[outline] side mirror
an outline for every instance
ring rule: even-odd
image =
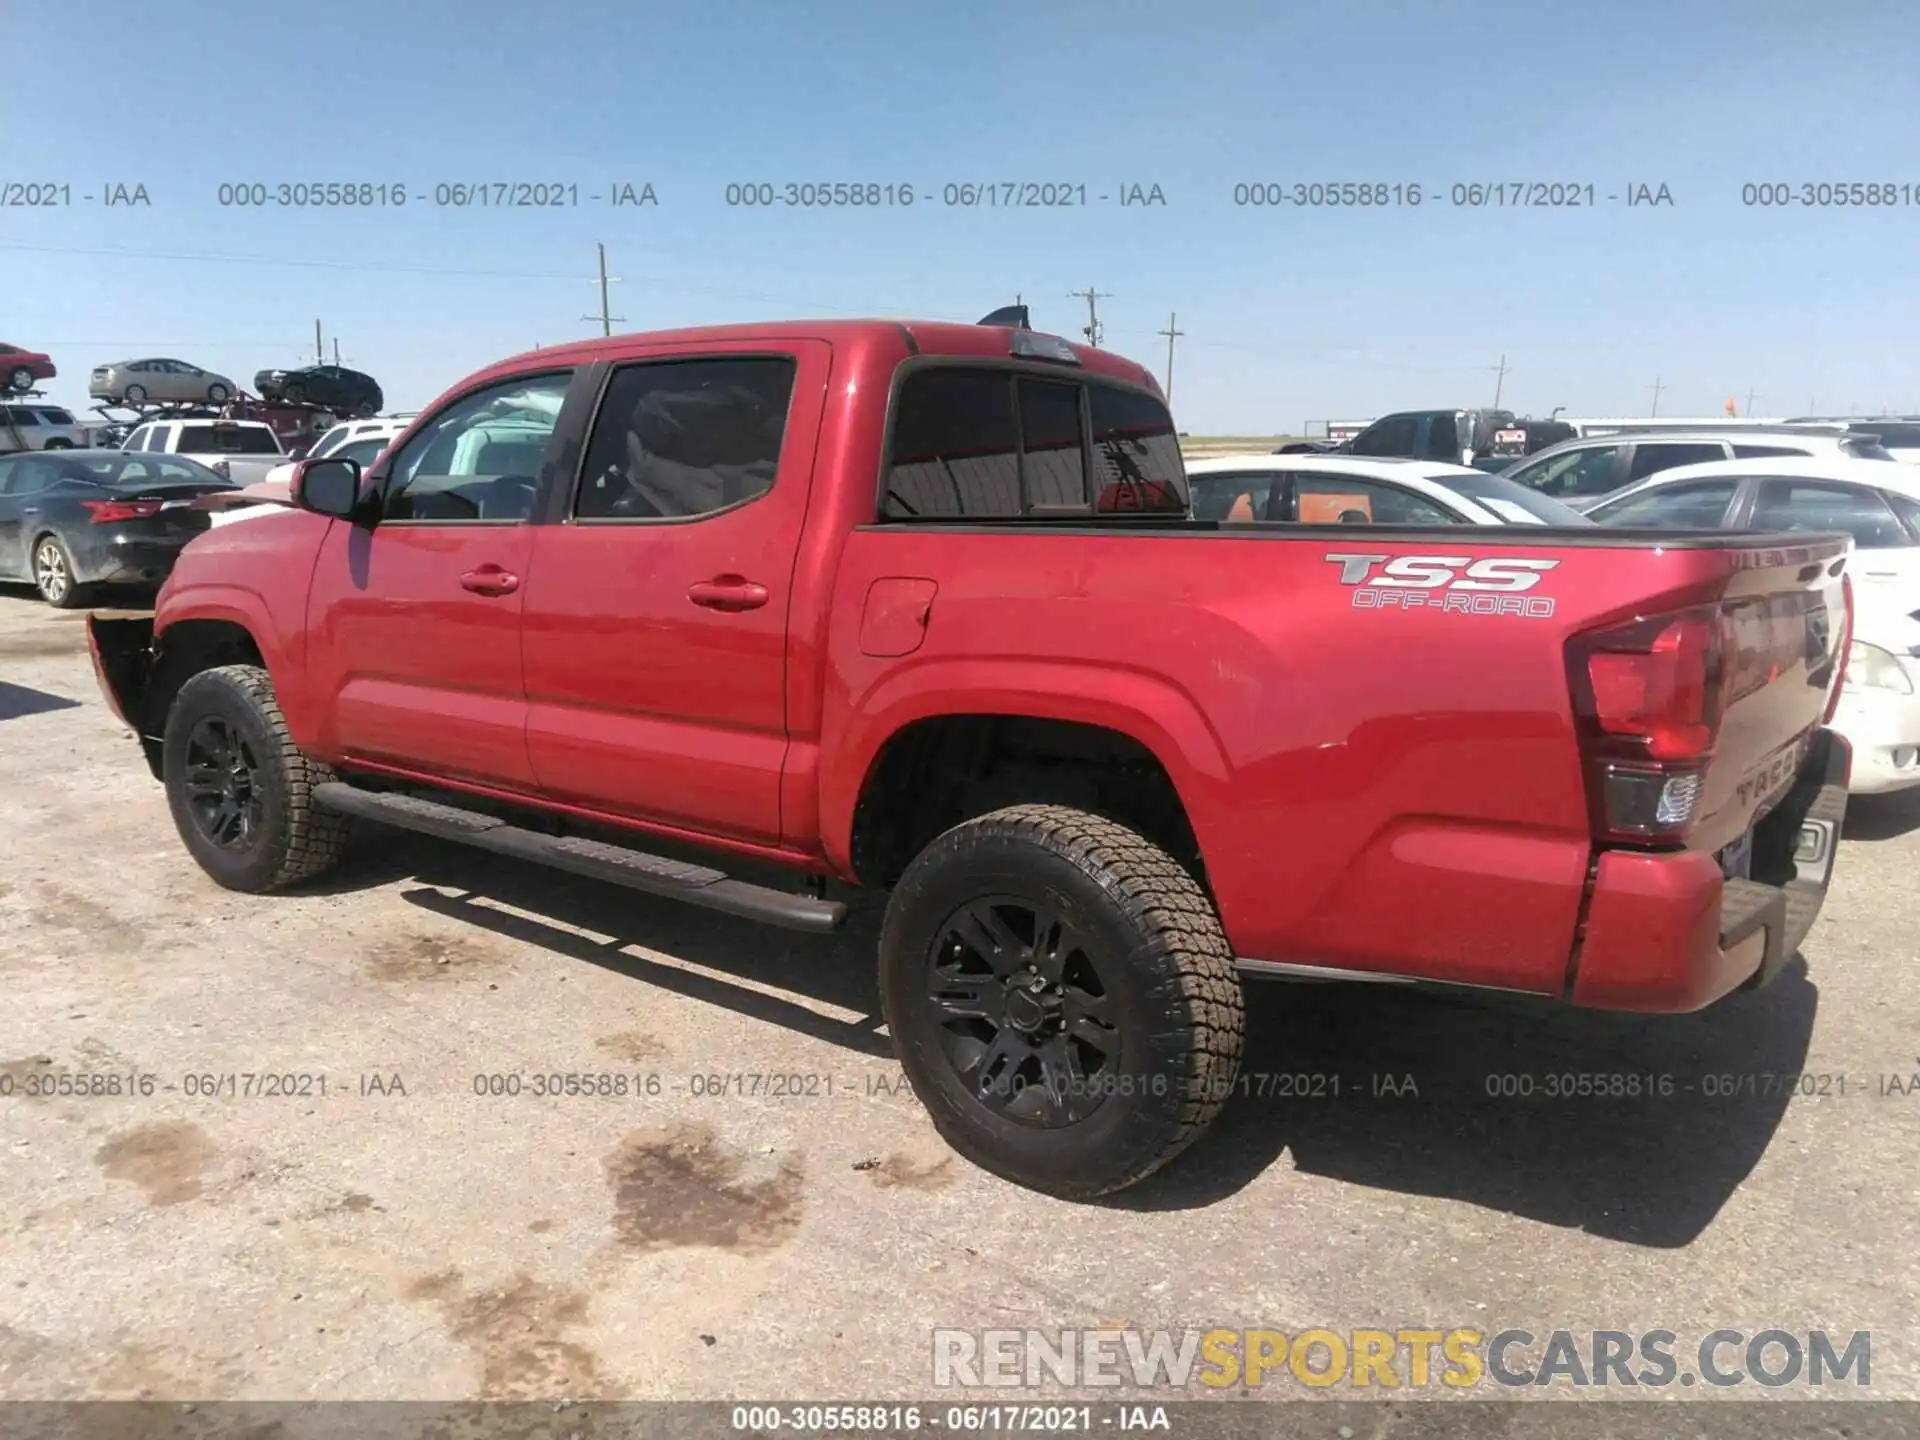
[[[359,507],[361,468],[357,462],[341,458],[329,457],[296,462],[289,484],[290,499],[296,507],[338,519],[352,519]]]

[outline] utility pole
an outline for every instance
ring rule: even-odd
[[[1096,303],[1099,298],[1112,298],[1111,292],[1099,292],[1090,285],[1086,291],[1069,292],[1070,298],[1084,298],[1087,302],[1089,310],[1089,323],[1083,332],[1087,338],[1087,343],[1097,348],[1100,344],[1102,327],[1098,321]]]
[[[1496,373],[1496,391],[1492,407],[1497,410],[1500,404],[1504,381],[1504,375],[1508,372],[1503,353],[1500,358],[1500,363],[1495,367],[1487,367]]]
[[[1751,387],[1747,394],[1745,406],[1741,414],[1747,418],[1751,418],[1753,411],[1753,407],[1756,396],[1756,392]]]
[[[332,339],[333,359],[334,366],[337,368],[341,365],[341,359],[337,335]]]
[[[320,319],[316,318],[315,322],[315,344],[316,364],[325,364],[324,349],[322,339],[322,328]]]
[[[580,317],[586,321],[600,321],[604,336],[611,336],[613,322],[625,323],[625,317],[614,317],[610,315],[608,286],[611,280],[616,282],[620,277],[609,277],[607,273],[604,243],[597,245],[598,259],[598,281],[600,297],[600,314]]]
[[[1170,312],[1168,327],[1158,333],[1167,337],[1168,341],[1165,390],[1165,397],[1169,404],[1172,398],[1174,347],[1175,338],[1185,333],[1176,328],[1176,313]]]
[[[1653,400],[1649,418],[1657,417],[1659,398],[1663,388],[1661,378],[1657,376],[1652,388]]]

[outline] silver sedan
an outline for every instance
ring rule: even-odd
[[[151,402],[224,404],[237,393],[233,380],[176,359],[152,358],[119,362],[95,368],[90,375],[89,394],[92,398],[137,405]]]

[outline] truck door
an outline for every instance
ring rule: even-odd
[[[832,354],[825,341],[718,345],[642,359],[611,369],[577,479],[555,523],[538,527],[524,617],[528,749],[539,785],[555,799],[707,833],[773,844],[781,837],[780,784],[788,743],[786,716],[788,606]]]
[[[333,523],[316,563],[308,607],[310,685],[328,726],[323,750],[429,775],[531,793],[534,786],[525,743],[526,702],[521,671],[521,619],[539,482],[573,372],[560,371],[495,382],[450,401],[377,471],[385,481],[382,511],[374,526]]]

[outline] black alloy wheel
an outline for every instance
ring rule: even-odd
[[[966,820],[928,843],[894,884],[881,930],[880,973],[883,1014],[905,1075],[943,1138],[966,1159],[1017,1184],[1065,1198],[1090,1199],[1132,1186],[1168,1162],[1201,1134],[1230,1096],[1238,1066],[1245,1015],[1233,953],[1208,894],[1164,848],[1119,821],[1059,804],[1017,804]]]
[[[223,849],[243,853],[251,848],[264,822],[264,781],[261,763],[247,739],[221,715],[205,715],[194,724],[187,739],[185,784],[188,812],[201,835]]]
[[[1099,965],[1086,942],[1056,907],[1009,896],[993,896],[971,902],[953,914],[941,928],[927,958],[927,997],[938,1020],[942,1050],[977,1102],[992,1112],[1026,1125],[1052,1129],[1084,1121],[1103,1100],[1103,1081],[1119,1075],[1123,1048]]]

